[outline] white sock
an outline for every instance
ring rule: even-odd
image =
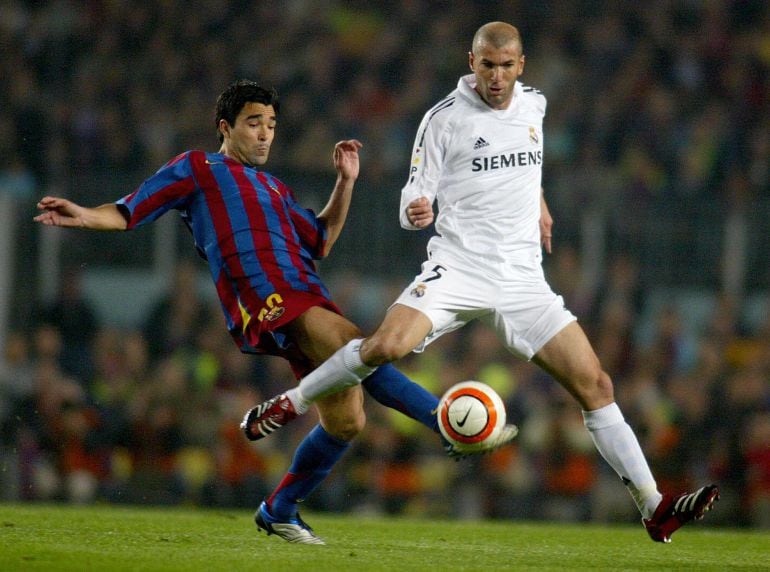
[[[618,474],[626,485],[643,517],[647,519],[651,517],[662,498],[634,432],[624,419],[616,402],[596,410],[583,412],[584,423],[591,435],[596,447],[602,456]]]
[[[378,368],[363,364],[359,351],[363,339],[354,339],[341,348],[317,368],[302,379],[297,387],[285,392],[298,414],[303,414],[308,410],[312,402],[322,396],[359,384],[365,378]]]

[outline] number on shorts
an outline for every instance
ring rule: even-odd
[[[436,280],[442,277],[441,271],[446,271],[446,268],[440,265],[436,265],[432,270],[433,274],[424,280],[422,281],[424,282],[428,282],[434,280]]]

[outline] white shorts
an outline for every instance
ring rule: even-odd
[[[458,265],[429,260],[423,263],[421,272],[394,302],[419,310],[432,321],[432,330],[415,352],[423,351],[425,346],[446,333],[453,331],[478,318],[493,328],[501,341],[510,352],[528,361],[554,336],[576,318],[564,305],[562,297],[554,293],[545,279],[541,265],[527,266],[512,266],[506,278],[489,278],[477,267],[472,270],[460,269]]]

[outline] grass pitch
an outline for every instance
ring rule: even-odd
[[[675,533],[672,545],[651,542],[642,527],[498,522],[464,522],[315,514],[305,515],[328,546],[297,546],[256,532],[251,512],[184,508],[84,507],[30,504],[26,505],[0,505],[0,570],[74,570],[141,570],[226,571],[257,570],[269,572],[298,571],[409,571],[594,570],[770,570],[770,536],[767,531],[747,532],[721,529],[698,523]]]

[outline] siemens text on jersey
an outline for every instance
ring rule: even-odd
[[[477,157],[472,160],[472,171],[475,172],[493,170],[504,168],[525,166],[542,164],[542,150],[523,152],[504,154],[488,157]]]

